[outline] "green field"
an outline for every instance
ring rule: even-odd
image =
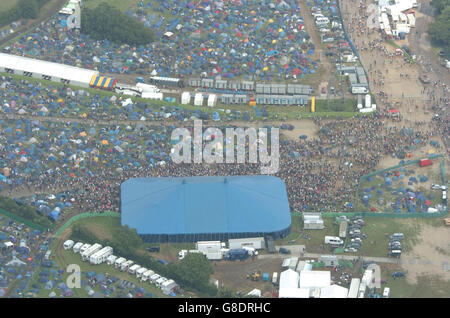
[[[0,1],[0,12],[6,11],[12,8],[17,4],[19,0],[2,0],[4,1]]]
[[[110,5],[115,7],[124,12],[131,8],[136,8],[140,2],[142,0],[83,0],[83,5],[88,8],[93,8],[103,3],[107,3]],[[144,1],[144,3],[150,2],[148,1]]]

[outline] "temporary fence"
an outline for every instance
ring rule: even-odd
[[[111,211],[107,211],[103,212],[88,212],[80,214],[77,215],[68,220],[64,225],[60,227],[54,235],[56,237],[58,237],[63,231],[69,227],[75,222],[82,219],[86,218],[97,217],[107,217],[105,216],[114,217],[120,217],[120,213]]]
[[[34,229],[38,230],[42,232],[45,232],[51,229],[53,227],[47,228],[46,228],[31,221],[14,214],[2,209],[0,209],[0,214],[2,214],[16,221],[17,222],[22,223]]]

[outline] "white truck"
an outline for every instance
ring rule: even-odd
[[[277,285],[278,281],[278,272],[274,272],[272,278],[272,284]]]
[[[126,262],[126,259],[122,257],[121,257],[117,259],[116,259],[114,263],[115,268],[121,268],[122,264]]]
[[[139,268],[136,272],[136,276],[138,279],[142,277],[143,273],[147,272],[148,269],[144,267]]]
[[[325,240],[324,238],[325,244],[336,245],[342,245],[344,243],[342,239],[338,237],[330,236],[325,236]]]
[[[352,86],[351,90],[352,92],[352,94],[365,94],[369,92],[367,88],[362,86]]]
[[[252,238],[231,239],[228,240],[228,244],[230,249],[239,249],[244,247],[245,246],[252,247],[257,250],[260,249],[264,249],[265,247],[265,242],[264,237],[254,237]]]
[[[74,241],[70,240],[68,240],[64,242],[63,247],[66,250],[71,249],[73,247],[74,243]]]
[[[106,264],[110,266],[114,264],[115,264],[115,262],[118,258],[118,257],[114,255],[110,255],[106,260]]]
[[[189,253],[200,253],[204,254],[204,252],[197,250],[181,250],[178,254],[178,259],[180,260],[184,259],[185,256]]]
[[[109,246],[106,246],[97,252],[89,256],[90,262],[93,266],[94,265],[100,264],[106,261],[109,256],[112,255],[113,252],[113,248]]]
[[[133,275],[137,272],[136,271],[140,269],[142,267],[139,265],[135,264],[133,265],[128,269],[128,273]]]
[[[251,256],[256,256],[258,255],[258,251],[256,251],[256,249],[252,247],[247,246],[243,246],[242,249],[247,250],[250,257]]]
[[[134,263],[133,261],[129,260],[121,264],[120,271],[124,272],[128,270]]]
[[[82,260],[84,261],[88,261],[90,256],[97,252],[98,251],[102,248],[102,245],[96,243],[90,247],[82,253],[81,252]]]
[[[150,270],[147,270],[147,271],[143,273],[141,277],[141,281],[147,281],[149,280],[151,276],[155,274],[154,271]]]
[[[80,248],[84,245],[82,242],[76,242],[78,243],[74,244],[73,248],[73,252],[76,253],[80,252]]]

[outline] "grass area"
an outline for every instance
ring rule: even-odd
[[[0,2],[0,12],[6,11],[12,8],[17,4],[19,0],[5,0]]]
[[[409,252],[415,244],[419,243],[419,239],[421,223],[407,224],[399,220],[386,218],[381,219],[365,218],[366,226],[361,229],[362,233],[367,234],[367,238],[364,240],[360,250],[358,251],[357,255],[380,257],[386,257],[388,252],[389,238],[391,234],[401,232],[406,236],[402,242],[403,252]]]
[[[332,99],[328,100],[324,99],[316,99],[316,108],[317,112],[347,112],[352,113],[350,112],[355,112],[356,106],[356,102],[355,100],[350,98],[346,98],[345,100],[338,98],[340,99]]]
[[[382,285],[382,289],[388,286],[391,290],[391,298],[439,298],[448,297],[448,292],[450,289],[450,281],[446,281],[437,276],[420,276],[417,280],[417,284],[409,284],[405,278],[393,278],[392,273],[396,271],[402,271],[402,268],[397,265],[388,264],[381,264],[381,277],[386,279],[387,283]]]
[[[131,8],[133,8],[137,7],[141,0],[83,0],[83,5],[88,8],[94,8],[103,3],[107,3],[112,6],[124,12]],[[149,1],[143,1],[146,3]]]

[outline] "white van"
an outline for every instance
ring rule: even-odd
[[[278,279],[278,273],[276,272],[274,272],[272,278],[272,283],[275,285],[277,285]]]
[[[329,23],[329,19],[325,17],[321,16],[323,17],[316,17],[316,18],[315,22],[318,23]]]
[[[157,287],[161,287],[162,284],[168,280],[168,279],[164,277],[159,277],[161,278],[157,279],[155,283]]]
[[[85,244],[81,242],[76,242],[78,243],[74,244],[73,248],[73,252],[76,253],[80,252],[80,248]]]
[[[404,239],[404,234],[402,233],[395,233],[391,235],[391,239],[395,239],[402,240]]]
[[[336,245],[342,245],[344,243],[343,240],[338,237],[330,236],[325,236],[325,244]]]
[[[389,287],[385,287],[383,291],[383,298],[389,298],[390,296],[390,289]]]

